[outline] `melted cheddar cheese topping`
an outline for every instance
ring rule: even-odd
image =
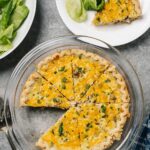
[[[129,115],[129,104],[130,100],[126,84],[124,79],[117,69],[105,59],[93,53],[91,53],[81,50],[68,50],[62,51],[49,56],[40,62],[37,66],[37,72],[32,73],[27,80],[22,91],[20,99],[20,106],[41,107],[56,107],[62,109],[68,109],[66,113],[52,126],[41,137],[36,144],[38,146],[43,150],[76,150],[97,149],[97,145],[102,150],[112,145],[115,140],[120,140],[124,125]]]
[[[75,107],[71,107],[64,116],[53,126],[41,137],[42,140],[47,142],[48,143],[50,148],[55,146],[57,150],[58,149],[61,149],[59,150],[66,149],[76,149],[76,150],[80,148],[79,127],[78,129],[78,111]]]
[[[125,81],[124,80],[120,75],[116,69],[114,69],[113,72],[108,72],[110,71],[104,73],[97,79],[95,83],[88,91],[85,96],[82,97],[81,101],[84,102],[89,102],[97,104],[102,103],[122,103],[129,102],[129,98],[128,94],[126,98],[125,98],[122,96],[124,91],[126,91],[127,94],[127,89],[125,85],[124,86]]]
[[[122,104],[107,104],[103,103],[98,105],[92,104],[85,104],[70,108],[64,116],[53,126],[41,137],[42,140],[47,142],[49,145],[49,149],[53,149],[54,147],[61,150],[66,149],[81,149],[79,150],[93,149],[98,143],[100,147],[100,145],[105,142],[110,138],[108,137],[116,137],[117,141],[121,137],[116,134],[117,132],[117,127],[120,127],[119,120],[121,120],[121,116],[122,114],[127,115],[129,115],[123,111]]]
[[[93,21],[93,22],[95,25],[106,24],[110,24],[124,21],[128,21],[128,22],[137,18],[140,16],[141,16],[141,11],[139,7],[139,3],[138,0],[109,0],[110,1],[106,2],[103,10],[99,12],[97,12]],[[136,3],[134,2],[136,1]]]
[[[57,55],[56,54],[54,58],[47,61],[42,67],[38,68],[38,72],[51,83],[64,95],[69,99],[71,100],[74,99],[73,86],[72,72],[72,68],[71,64],[73,57],[69,55],[63,56],[64,57]]]
[[[64,109],[66,109],[70,107],[71,106],[67,99],[58,91],[50,84],[37,73],[32,73],[34,74],[31,74],[25,84],[24,89],[21,95],[21,100],[22,106],[40,107],[58,107]]]
[[[85,55],[80,54],[79,55],[75,55],[73,58],[72,64],[73,70],[74,89],[75,97],[75,101],[80,102],[80,100],[86,93],[90,88],[96,80],[104,71],[107,68],[108,64],[105,65],[100,63],[99,61],[94,61],[96,60],[83,56]]]

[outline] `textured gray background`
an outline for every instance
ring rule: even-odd
[[[9,78],[14,68],[20,59],[30,50],[37,45],[47,40],[52,39],[59,36],[66,35],[71,35],[72,33],[66,28],[61,19],[57,11],[55,4],[55,0],[38,0],[37,9],[37,11],[34,22],[29,33],[25,39],[19,47],[11,54],[6,58],[2,60],[0,60],[0,97],[2,97],[3,98],[6,85]],[[123,55],[127,58],[128,58],[135,68],[138,74],[142,84],[145,100],[146,104],[150,103],[150,30],[149,30],[141,37],[135,41],[127,45],[122,46],[118,47],[118,48]],[[0,150],[10,150],[10,148],[7,142],[7,140],[4,134],[5,133],[0,132]],[[148,105],[145,105],[145,110],[146,108],[148,113]]]

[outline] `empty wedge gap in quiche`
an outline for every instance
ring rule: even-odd
[[[36,144],[39,147],[43,150],[56,149],[82,150],[91,149],[100,149],[102,150],[107,148],[112,145],[113,141],[120,140],[122,133],[123,127],[126,122],[129,115],[129,104],[111,104],[107,105],[102,103],[97,105],[90,103],[92,104],[85,104],[70,108],[62,118],[58,120],[56,124],[54,126],[50,127],[50,129],[42,135]]]
[[[74,90],[75,96],[75,100],[78,104],[79,103],[81,98],[83,97],[93,84],[97,78],[101,75],[110,64],[107,60],[93,53],[88,52],[83,50],[75,49],[71,50],[71,52],[73,56],[72,64],[73,72]]]
[[[72,104],[57,90],[52,86],[54,85],[49,84],[39,73],[35,72],[28,77],[27,81],[26,81],[21,94],[20,99],[20,106],[40,107],[57,107],[63,109],[68,109]]]
[[[86,95],[85,95],[81,98],[81,102],[84,103],[84,102],[89,103],[93,103],[97,104],[102,103],[129,103],[130,101],[130,99],[128,89],[126,85],[126,83],[123,77],[119,72],[114,65],[110,65],[105,71],[96,81],[87,92]]]
[[[105,4],[104,9],[101,11],[96,13],[95,17],[93,21],[94,24],[96,25],[100,25],[111,24],[119,22],[128,22],[128,23],[140,17],[142,13],[141,11],[140,4],[139,0],[108,0]]]
[[[52,84],[53,84],[55,88],[59,90],[67,99],[72,100],[74,99],[73,84],[72,74],[72,70],[71,63],[73,58],[70,53],[70,50],[62,50],[64,51],[56,52],[56,53],[49,56],[40,62],[37,66],[37,72],[38,72],[47,80]]]

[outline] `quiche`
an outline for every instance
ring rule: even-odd
[[[20,96],[20,106],[37,107],[56,107],[60,109],[66,109],[66,113],[40,137],[36,144],[42,150],[104,150],[111,146],[116,141],[120,141],[125,123],[130,115],[130,98],[127,85],[122,74],[120,72],[114,65],[104,58],[94,53],[78,49],[69,49],[55,52],[55,53],[48,56],[39,62],[36,67],[36,71],[31,74],[26,81]]]
[[[114,65],[111,65],[96,81],[94,85],[89,89],[85,96],[82,97],[81,102],[87,102],[99,104],[100,103],[128,103],[130,100],[128,92],[127,87],[123,78],[121,74],[119,73]]]
[[[78,104],[79,103],[81,98],[85,95],[86,95],[86,93],[92,85],[93,85],[97,78],[99,78],[101,74],[106,70],[110,63],[101,57],[95,54],[81,50],[71,50],[72,55],[74,56],[72,61],[73,75],[74,86],[75,100]]]
[[[73,58],[71,55],[70,50],[64,50],[66,51],[57,52],[54,54],[49,56],[40,62],[37,66],[37,72],[38,72],[48,81],[56,87],[63,95],[70,100],[73,100],[74,98],[73,86],[72,71],[72,67],[71,63]]]
[[[57,90],[52,86],[54,85],[49,84],[43,77],[36,72],[35,72],[30,75],[25,84],[22,92],[20,98],[20,106],[40,107],[58,107],[64,109],[68,109],[72,104]]]
[[[47,150],[56,149],[65,150],[63,149],[74,150],[98,149],[101,150],[108,148],[115,140],[120,140],[121,136],[120,136],[123,129],[123,126],[126,121],[126,120],[129,115],[129,104],[121,105],[123,104],[112,104],[106,105],[105,103],[99,104],[94,105],[96,104],[88,103],[90,104],[85,104],[70,108],[64,116],[53,126],[45,133],[43,134],[36,144],[38,146],[42,149]]]
[[[108,0],[105,4],[105,5],[102,11],[96,13],[95,17],[93,21],[94,24],[98,26],[99,25],[113,24],[119,22],[125,22],[130,23],[131,21],[136,19],[140,17],[142,12],[141,11],[139,0]]]
[[[55,149],[66,150],[79,150],[80,148],[80,141],[78,125],[78,109],[75,107],[71,107],[63,116],[63,117],[58,120],[55,125],[54,125],[48,129],[48,131],[43,134],[40,138],[36,144],[36,146],[37,146],[44,150],[51,150]]]

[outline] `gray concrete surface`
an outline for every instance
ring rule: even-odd
[[[52,39],[59,36],[66,35],[71,35],[72,33],[66,28],[61,19],[57,11],[55,4],[55,0],[38,0],[37,9],[37,11],[34,22],[29,33],[25,39],[19,47],[11,54],[6,58],[0,61],[0,97],[4,98],[3,97],[7,82],[14,68],[20,59],[29,51],[34,47],[39,44],[47,40]],[[150,107],[146,104],[150,103],[150,30],[149,30],[141,37],[135,41],[129,44],[122,46],[118,47],[118,48],[123,55],[127,58],[128,58],[135,68],[138,74],[142,84],[145,100],[146,106],[145,104],[145,109],[147,109]],[[7,140],[4,134],[5,133],[0,132],[0,150],[10,150]]]

